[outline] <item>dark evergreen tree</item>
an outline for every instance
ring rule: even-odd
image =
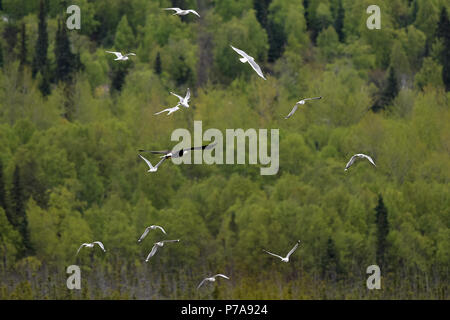
[[[38,32],[38,36],[35,49],[35,53],[32,65],[32,75],[34,78],[39,71],[42,75],[46,69],[48,62],[47,58],[48,42],[48,38],[46,17],[47,11],[46,13],[46,8],[44,0],[40,1],[39,17]]]
[[[13,179],[13,183],[12,190],[11,194],[12,198],[13,209],[10,216],[10,223],[18,230],[21,235],[23,239],[23,243],[27,254],[31,248],[29,236],[27,216],[26,215],[25,204],[26,200],[24,188],[21,176],[20,169],[17,165],[14,170]]]
[[[268,23],[267,33],[268,35],[269,44],[268,61],[273,62],[277,60],[283,54],[286,41],[287,41],[283,26],[276,23],[270,20]]]
[[[160,54],[158,51],[155,61],[154,68],[155,73],[159,75],[162,73],[162,68]]]
[[[256,17],[259,22],[264,29],[267,29],[268,25],[268,21],[267,17],[268,13],[268,8],[272,0],[254,0],[253,3],[254,8],[256,12]]]
[[[0,68],[3,68],[4,63],[3,52],[3,47],[0,42]]]
[[[26,26],[24,22],[23,22],[21,26],[21,37],[20,48],[19,59],[21,68],[23,68],[23,66],[27,64],[27,56],[26,37]]]
[[[417,15],[418,10],[418,6],[417,1],[419,0],[413,0],[412,4],[411,5],[409,21],[409,24],[413,24],[415,22]]]
[[[338,256],[334,241],[330,236],[327,241],[326,251],[322,259],[322,276],[335,282],[338,278],[338,274],[340,273],[340,265]]]
[[[128,71],[124,63],[119,63],[121,64],[116,64],[112,66],[112,82],[111,84],[112,90],[117,91],[121,91],[126,76],[128,72]]]
[[[441,63],[443,67],[442,74],[443,80],[445,87],[446,91],[450,91],[450,23],[447,11],[445,5],[441,11],[439,20],[436,32],[436,36],[442,41],[443,45],[443,50],[441,56]]]
[[[70,82],[72,79],[73,73],[76,69],[77,65],[77,57],[71,51],[70,44],[64,22],[58,21],[58,27],[56,35],[55,44],[55,55],[56,61],[55,78],[56,82],[62,81],[66,82]]]
[[[378,110],[384,109],[389,105],[398,94],[399,90],[399,86],[398,86],[396,73],[394,68],[392,66],[389,71],[389,73],[388,77],[386,81],[386,84],[380,96],[372,107],[372,110],[375,112],[380,111]]]
[[[337,33],[339,37],[339,41],[342,42],[344,41],[344,34],[343,30],[344,22],[345,11],[342,4],[342,0],[338,0],[335,16],[334,23],[334,28]]]
[[[50,82],[50,69],[48,65],[42,70],[42,72],[41,76],[42,76],[41,80],[38,86],[39,89],[41,93],[44,97],[48,96],[51,92]]]
[[[12,61],[16,59],[15,50],[17,43],[19,30],[17,26],[13,23],[7,23],[4,28],[3,33],[3,38],[5,39],[6,47],[6,55],[7,61]]]
[[[444,39],[450,37],[449,33],[450,31],[450,24],[448,15],[445,5],[440,12],[440,17],[437,28],[436,32],[436,36],[439,38]]]
[[[4,179],[3,172],[3,164],[0,160],[0,207],[4,209],[6,213],[7,210],[6,205],[6,192]]]
[[[397,78],[395,70],[392,66],[389,71],[389,75],[387,81],[387,85],[384,92],[385,104],[386,105],[391,102],[398,95],[399,89],[397,81]]]
[[[386,267],[386,254],[388,249],[388,245],[387,238],[389,232],[388,213],[387,209],[384,204],[383,199],[379,194],[378,203],[375,209],[376,217],[376,261],[378,265],[382,268]]]

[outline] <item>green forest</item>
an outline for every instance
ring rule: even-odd
[[[443,0],[12,0],[0,0],[0,299],[449,299],[450,235],[450,2]],[[177,127],[193,131],[194,121],[201,121],[205,129],[279,129],[279,170],[276,175],[260,175],[260,164],[175,164],[168,160],[153,174],[139,156],[138,149],[163,150],[178,144],[170,136]],[[153,114],[178,103],[170,91],[184,96],[188,87],[191,91],[190,106],[168,116]],[[248,64],[240,62],[230,44],[254,57],[268,80],[261,79]],[[69,290],[66,285],[68,265],[81,267],[81,290]],[[366,285],[370,264],[381,268],[381,289],[369,290]],[[68,6],[77,4],[81,11],[81,29],[67,28]],[[381,29],[369,29],[367,8],[374,4],[380,7]],[[361,159],[345,172],[345,164],[356,152],[372,156],[377,167]],[[145,263],[154,242],[165,239],[180,239],[179,243],[166,245]],[[291,118],[284,119],[299,99],[322,96],[321,100],[303,104]],[[286,264],[262,250],[284,255],[300,240],[300,245]],[[219,273],[230,276],[196,289],[202,278]],[[137,241],[148,225],[162,225],[168,234],[152,230],[141,244]],[[172,7],[194,10],[201,14],[180,16],[162,9]],[[105,51],[135,52],[128,61],[115,61],[115,56]],[[81,243],[101,241],[107,249],[85,248],[76,255]],[[144,154],[155,165],[159,156]]]

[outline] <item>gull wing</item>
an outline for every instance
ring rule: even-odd
[[[102,242],[98,241],[96,241],[92,243],[97,244],[98,244],[101,249],[105,252],[106,252],[106,251]]]
[[[222,277],[226,279],[231,279],[225,275],[221,274],[217,274],[212,277],[215,278],[219,276],[220,277]]]
[[[297,111],[299,103],[296,103],[291,111],[285,118],[286,119],[290,118],[293,114]]]
[[[158,228],[165,234],[166,234],[165,230],[160,226],[155,225],[155,226],[153,227]],[[164,159],[159,162],[161,162],[165,159],[164,157]]]
[[[77,256],[82,247],[86,246],[86,243],[83,243],[79,248],[77,251],[77,255],[76,253]]]
[[[362,156],[369,160],[369,162],[373,164],[375,167],[376,165],[371,157],[367,155],[364,155]]]
[[[273,256],[277,257],[281,259],[282,259],[284,258],[276,254],[270,252],[263,249],[263,251],[264,251],[269,254]]]
[[[240,55],[247,60],[249,60],[249,58],[253,59],[253,58],[243,51],[234,47],[231,45],[230,45],[232,49],[238,53]]]
[[[157,168],[167,159],[164,157],[156,164],[155,169],[159,169]]]
[[[210,144],[202,146],[196,147],[192,147],[188,149],[183,149],[184,151],[201,150],[206,150],[204,149],[208,150],[214,147],[217,143],[212,143],[214,144]]]
[[[181,241],[178,239],[176,240],[166,240],[160,241],[164,243],[169,242],[177,242]]]
[[[299,245],[300,241],[298,241],[295,246],[291,249],[289,253],[288,253],[286,258],[289,258],[292,253],[296,250]]]
[[[259,76],[265,80],[267,79],[265,78],[259,65],[255,62],[253,58],[250,59],[248,59],[248,61],[251,66],[256,72]]]
[[[152,249],[148,256],[147,257],[145,261],[147,262],[150,258],[154,256],[157,250],[157,247],[159,247],[155,244]]]
[[[136,54],[134,53],[128,53],[124,56],[136,56]]]
[[[146,158],[139,154],[140,157],[146,162],[150,169],[154,169],[154,168],[150,162],[150,161],[146,159]]]
[[[349,167],[353,164],[355,160],[358,156],[359,155],[353,155],[350,159],[346,165],[345,170],[345,171],[348,170]]]
[[[206,277],[205,279],[203,279],[200,283],[197,288],[198,289],[202,286],[207,279]]]
[[[188,101],[189,100],[191,95],[190,90],[188,87],[186,95],[184,99],[184,100]]]
[[[175,96],[181,101],[185,100],[184,99],[184,98],[177,94],[172,92],[169,93]]]
[[[308,98],[303,99],[304,101],[311,100],[315,100],[322,99],[322,96],[318,97]]]
[[[123,57],[121,52],[118,52],[106,51],[107,53],[111,53],[116,55],[117,58],[122,58]]]
[[[176,12],[177,13],[181,11],[183,11],[179,8],[164,8],[164,10],[175,10]]]
[[[139,239],[138,242],[140,242],[146,237],[150,230],[150,227],[147,227],[144,232]]]
[[[172,108],[168,108],[154,114],[154,115],[158,115],[164,112],[168,112],[168,115],[178,110],[179,109],[178,105]]]
[[[199,18],[200,16],[195,10],[189,9],[191,10],[187,10],[187,11],[192,13],[198,16]]]
[[[142,152],[150,152],[154,154],[166,154],[170,152],[170,150],[158,151],[154,151],[148,150],[140,149],[137,151]]]

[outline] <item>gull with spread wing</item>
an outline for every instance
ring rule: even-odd
[[[146,237],[150,230],[160,229],[164,234],[166,234],[165,230],[160,226],[156,225],[152,225],[148,227],[147,227],[144,232],[139,239],[138,242],[140,242]]]
[[[297,248],[299,246],[300,240],[298,240],[298,241],[295,245],[287,255],[286,257],[283,257],[273,253],[267,251],[263,249],[263,251],[264,251],[269,254],[276,257],[280,258],[283,262],[289,262],[289,258],[292,254]]]
[[[250,65],[256,72],[259,76],[265,80],[267,80],[266,79],[263,74],[260,67],[254,60],[254,58],[243,51],[234,47],[231,44],[231,48],[239,54],[242,58],[238,59],[243,63],[244,63],[248,62]]]
[[[134,53],[128,53],[124,55],[123,56],[121,52],[118,52],[106,51],[107,53],[111,53],[116,55],[116,59],[113,60],[116,61],[125,61],[129,59],[129,56],[136,56],[136,54]]]
[[[296,103],[291,111],[285,118],[286,119],[290,118],[297,110],[299,105],[302,105],[306,103],[306,101],[311,100],[317,100],[323,98],[321,97],[314,97],[312,98],[306,98],[301,100]]]
[[[172,108],[167,108],[161,111],[154,114],[154,115],[158,115],[164,112],[168,112],[167,115],[169,115],[179,110],[180,109],[177,104],[177,106],[176,106]]]
[[[96,243],[103,251],[103,252],[107,252],[106,251],[102,242],[98,241],[94,241],[96,242],[88,243],[83,243],[79,248],[77,252],[77,256],[82,247],[84,247],[93,248]]]
[[[351,157],[351,158],[348,162],[344,170],[345,171],[347,171],[350,166],[354,163],[356,159],[360,158],[363,159],[365,158],[372,164],[376,167],[376,165],[371,157],[364,154],[356,154]]]
[[[172,15],[178,15],[182,16],[186,15],[190,13],[192,13],[200,17],[200,16],[196,11],[191,9],[185,10],[178,8],[164,8],[164,10],[172,10],[177,11]]]
[[[191,94],[190,95],[190,90],[188,87],[187,92],[185,97],[182,97],[172,92],[169,93],[175,96],[179,99],[179,103],[175,106],[179,106],[180,105],[186,108],[189,108],[189,104],[188,104]]]
[[[222,274],[217,274],[211,277],[208,277],[202,280],[198,286],[197,289],[198,289],[207,281],[214,282],[217,280],[214,278],[219,277],[221,277],[226,279],[230,279],[230,278]]]
[[[146,262],[148,262],[149,259],[154,256],[158,248],[159,248],[163,247],[166,242],[179,242],[180,240],[178,239],[176,240],[165,240],[158,242],[155,243],[151,251],[147,257],[145,261]]]
[[[187,153],[187,152],[195,150],[208,150],[214,147],[217,143],[213,143],[213,144],[206,145],[198,147],[194,147],[183,149],[170,151],[170,150],[159,151],[155,151],[147,150],[140,149],[139,152],[150,152],[154,154],[162,154],[164,155],[160,157],[163,158],[167,159],[172,158],[177,158],[181,157]]]
[[[146,159],[146,158],[139,154],[140,157],[146,162],[149,167],[149,170],[146,172],[155,172],[159,169],[158,168],[162,163],[165,159],[166,158],[162,158],[156,165],[157,166],[153,166],[150,162],[150,161]]]

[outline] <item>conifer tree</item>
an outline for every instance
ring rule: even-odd
[[[0,207],[4,209],[6,213],[7,208],[6,207],[6,192],[4,180],[3,171],[3,164],[0,160]]]
[[[389,71],[389,74],[383,91],[382,92],[380,97],[375,103],[372,107],[372,111],[376,112],[382,109],[385,109],[386,106],[389,105],[398,94],[399,90],[396,73],[394,68],[392,66]]]
[[[23,239],[23,243],[26,251],[29,251],[31,248],[28,230],[28,224],[25,207],[25,191],[23,186],[20,172],[20,168],[16,165],[13,175],[13,183],[11,195],[13,204],[13,209],[11,213],[11,217],[10,223],[18,230],[21,235]]]
[[[436,32],[436,36],[442,40],[443,46],[443,50],[441,56],[441,63],[443,67],[442,74],[443,81],[447,92],[450,90],[450,23],[447,11],[445,5],[441,11],[440,17],[437,28]]]
[[[257,19],[263,28],[266,29],[268,28],[268,21],[267,17],[268,13],[268,8],[271,2],[271,0],[254,0],[253,2],[254,8],[256,11],[256,15]]]
[[[4,63],[3,52],[3,47],[0,42],[0,68],[3,68]]]
[[[386,266],[386,254],[388,247],[387,238],[389,231],[388,214],[387,209],[384,204],[383,199],[379,194],[378,203],[375,209],[376,215],[376,261],[382,268]]]
[[[21,26],[21,37],[20,48],[19,59],[21,68],[23,68],[24,65],[27,64],[27,57],[26,38],[26,26],[24,22],[23,22]]]
[[[334,281],[337,279],[338,274],[340,271],[339,261],[337,252],[334,241],[330,236],[327,241],[326,250],[325,254],[322,260],[322,270],[323,276]]]
[[[48,62],[47,58],[48,42],[48,38],[46,16],[47,12],[45,7],[44,0],[41,0],[40,3],[39,17],[38,32],[38,36],[35,49],[35,53],[32,65],[32,75],[34,78],[39,71],[43,75],[46,69]]]
[[[55,44],[55,54],[56,62],[55,79],[58,83],[59,81],[70,82],[72,79],[72,74],[75,70],[76,66],[76,56],[71,51],[70,47],[70,43],[64,23],[58,20],[58,27],[56,35]]]
[[[155,60],[154,69],[155,73],[159,75],[162,73],[162,67],[161,63],[160,52],[158,52]]]
[[[338,0],[338,3],[336,11],[336,15],[334,23],[334,28],[337,33],[339,37],[339,41],[342,42],[343,42],[344,38],[343,28],[344,24],[344,20],[345,12],[342,4],[342,0]]]

